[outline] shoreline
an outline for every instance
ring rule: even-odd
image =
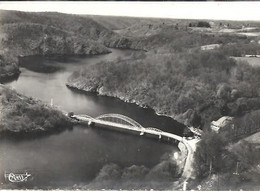
[[[19,93],[5,85],[0,84],[0,100],[1,104],[0,111],[1,115],[0,119],[1,125],[0,133],[0,137],[8,137],[16,139],[31,138],[35,138],[40,137],[46,135],[58,133],[66,129],[72,129],[73,121],[63,112],[59,109],[50,106],[44,103],[43,101],[23,95]]]
[[[21,72],[20,69],[20,63],[19,65],[20,59],[19,61],[20,57],[22,59],[24,58],[37,56],[41,57],[55,61],[60,61],[65,59],[74,58],[85,58],[94,56],[103,55],[109,54],[113,52],[111,49],[127,50],[138,51],[143,51],[147,52],[149,50],[142,49],[138,49],[127,47],[126,48],[122,47],[118,47],[108,46],[104,45],[107,49],[108,50],[102,53],[81,54],[31,54],[25,55],[19,54],[13,57],[15,61],[12,62],[18,65],[17,66],[16,71],[12,72],[13,71],[0,75],[0,83],[3,84],[10,81],[16,80],[18,79]]]
[[[24,59],[24,58],[37,56],[52,60],[62,60],[62,59],[71,57],[80,58],[89,57],[99,55],[103,55],[112,53],[112,52],[108,47],[108,51],[103,53],[91,54],[45,54],[47,55],[41,54],[35,54],[21,55],[21,54],[14,56],[14,60],[12,63],[16,64],[17,68],[16,66],[15,71],[10,71],[0,75],[0,83],[3,84],[10,81],[16,80],[18,79],[21,72],[20,69],[20,59]],[[3,58],[4,56],[6,54],[3,54]],[[5,62],[6,62],[6,60],[2,61]],[[5,65],[9,65],[11,64],[7,64]]]
[[[184,142],[179,142],[177,145],[178,148],[180,153],[181,153],[180,159],[176,159],[172,158],[173,160],[177,161],[178,165],[180,165],[181,176],[180,179],[181,180],[178,185],[180,185],[185,181],[186,181],[191,178],[193,178],[193,169],[191,168],[191,164],[194,162],[193,157],[194,151],[195,153],[196,144],[192,145],[190,145],[190,143],[191,141],[185,139],[182,133],[183,141]],[[82,92],[83,93],[90,93],[94,94],[98,96],[104,96],[112,98],[118,99],[126,103],[131,103],[136,105],[139,107],[143,108],[152,109],[156,115],[161,116],[168,117],[180,123],[180,122],[179,122],[170,116],[169,116],[162,114],[158,114],[153,108],[149,107],[144,107],[140,104],[137,103],[139,102],[130,102],[129,100],[118,97],[110,96],[101,94],[97,91],[90,90],[88,91],[74,86],[68,83],[66,83],[66,86],[70,89]],[[184,124],[181,123],[183,126]],[[197,139],[193,139],[196,140],[197,142]],[[187,127],[186,124],[185,127]]]
[[[79,88],[73,85],[69,82],[68,81],[65,85],[70,89],[82,92],[83,93],[90,93],[94,94],[98,96],[103,96],[118,99],[126,103],[134,104],[139,107],[145,109],[151,109],[157,116],[161,116],[170,118],[175,121],[183,125],[187,128],[187,126],[183,123],[179,121],[175,118],[177,116],[174,116],[163,114],[157,111],[153,108],[149,106],[141,104],[141,103],[135,100],[131,101],[130,100],[123,97],[111,96],[104,94],[103,94],[96,90],[90,89],[90,88],[87,90]]]
[[[0,84],[3,84],[11,81],[16,80],[18,79],[20,74],[21,74],[21,73],[19,66],[17,72],[13,72],[1,75],[0,76]]]

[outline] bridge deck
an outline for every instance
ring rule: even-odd
[[[128,125],[118,123],[107,121],[102,120],[88,117],[89,116],[79,115],[74,115],[73,117],[81,121],[88,122],[96,123],[94,124],[99,125],[110,127],[118,128],[118,130],[123,130],[137,132],[141,134],[147,134],[154,135],[160,137],[165,137],[169,139],[173,139],[182,142],[183,140],[184,139],[180,136],[170,133],[161,131],[157,131],[150,128],[138,127],[136,127]]]
[[[176,140],[183,143],[185,146],[188,152],[185,163],[183,171],[182,176],[183,177],[187,180],[191,177],[193,172],[191,167],[192,163],[193,154],[194,154],[196,148],[193,148],[190,144],[188,140],[187,140],[183,137],[170,133],[161,131],[161,130],[154,128],[145,128],[138,124],[138,126],[133,126],[114,122],[106,121],[99,118],[93,118],[87,115],[75,115],[71,117],[82,122],[88,123],[90,122],[94,123],[98,126],[99,125],[104,127],[107,128],[111,127],[117,130],[120,130],[134,132],[141,135],[146,134],[150,135],[157,136],[160,138],[158,139],[164,138]],[[131,124],[132,121],[129,123]],[[135,125],[135,123],[132,123],[133,124]]]

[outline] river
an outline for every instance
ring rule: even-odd
[[[61,133],[42,137],[25,140],[11,140],[7,138],[0,141],[1,164],[0,169],[2,184],[9,184],[2,176],[5,172],[22,173],[26,171],[31,173],[33,177],[30,181],[23,183],[17,183],[18,188],[47,188],[70,187],[76,184],[86,184],[92,181],[97,175],[102,167],[107,164],[114,163],[118,165],[122,168],[134,165],[143,165],[150,169],[160,162],[161,158],[177,150],[177,145],[173,145],[159,142],[160,141],[116,132],[100,130],[79,126],[74,126],[73,130],[67,130]],[[72,111],[77,114],[87,114],[94,117],[107,113],[116,113],[125,115],[137,121],[145,127],[155,127],[170,132],[181,135],[183,131],[183,127],[178,123],[170,118],[156,115],[153,110],[138,107],[134,104],[126,103],[117,99],[104,96],[99,96],[92,93],[82,93],[73,91],[65,86],[67,79],[72,72],[90,63],[94,63],[106,60],[113,60],[119,57],[127,57],[134,51],[128,50],[124,50],[112,49],[112,53],[104,55],[90,56],[82,58],[71,58],[61,61],[50,61],[44,58],[35,57],[31,57],[26,61],[37,64],[41,62],[63,67],[63,69],[49,73],[40,73],[25,68],[21,68],[21,74],[17,80],[5,83],[20,93],[43,101],[49,104],[53,99],[53,104],[63,110],[68,111]]]

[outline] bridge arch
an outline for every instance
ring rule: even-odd
[[[96,119],[106,121],[112,122],[116,122],[124,125],[129,125],[136,128],[141,129],[145,128],[140,124],[134,120],[126,116],[119,114],[103,114],[105,115],[101,115],[97,117],[96,118]]]
[[[86,118],[92,120],[94,120],[94,118],[88,115],[84,114],[79,114],[81,115],[77,115],[77,116]]]
[[[149,130],[150,130],[162,133],[163,131],[159,129],[152,127],[148,127],[144,129]]]

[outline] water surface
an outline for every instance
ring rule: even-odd
[[[128,167],[134,165],[144,165],[149,168],[151,168],[158,163],[163,155],[174,152],[176,145],[162,143],[156,140],[110,131],[101,130],[80,126],[74,126],[73,130],[67,130],[61,133],[33,139],[15,141],[7,138],[0,141],[1,164],[0,169],[0,173],[9,172],[14,172],[19,173],[27,171],[33,174],[33,180],[23,184],[16,184],[21,188],[31,188],[36,186],[38,188],[52,188],[72,186],[75,184],[86,184],[94,179],[102,167],[106,164],[114,163],[122,167]],[[129,50],[120,50],[112,49],[113,53],[104,55],[81,58],[73,58],[65,61],[49,61],[43,58],[30,57],[29,62],[39,63],[39,59],[44,62],[52,63],[63,68],[55,72],[47,73],[41,73],[32,71],[25,68],[21,68],[22,72],[17,81],[6,83],[8,85],[24,95],[39,99],[47,103],[53,100],[53,104],[66,111],[72,111],[77,114],[87,114],[95,117],[107,113],[118,113],[130,117],[146,127],[156,127],[166,131],[182,135],[183,127],[173,120],[167,117],[157,116],[152,110],[141,108],[133,104],[125,103],[117,99],[104,96],[100,96],[90,93],[86,94],[73,91],[69,89],[64,85],[68,77],[72,72],[81,68],[90,63],[95,63],[106,60],[114,60],[119,56],[126,57],[133,52]],[[2,176],[1,183],[8,184]]]

